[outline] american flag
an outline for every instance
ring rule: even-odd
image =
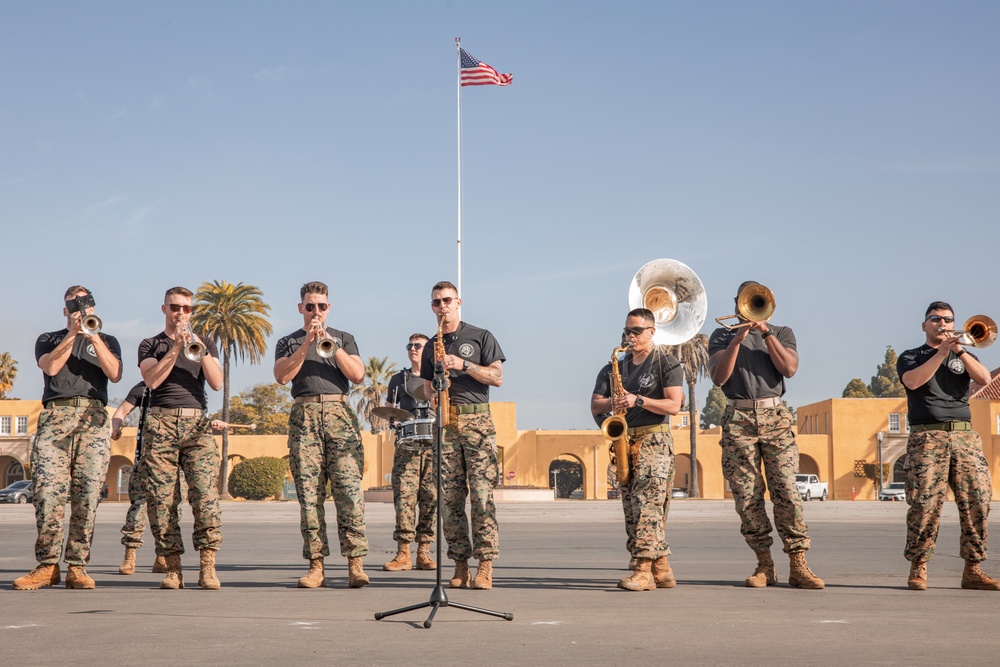
[[[461,64],[461,86],[496,85],[509,85],[512,81],[512,74],[499,74],[494,68],[479,60],[460,48]]]

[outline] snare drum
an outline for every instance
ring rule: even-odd
[[[397,432],[397,446],[413,449],[430,446],[433,439],[433,433],[434,419],[417,419],[399,423],[396,428]]]

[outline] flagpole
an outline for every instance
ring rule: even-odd
[[[462,203],[461,128],[461,55],[460,38],[455,38],[457,63],[456,80],[457,102],[457,249],[457,280],[456,284],[459,297],[463,296],[462,289],[462,248],[461,244],[462,224]]]

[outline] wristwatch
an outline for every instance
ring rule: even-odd
[[[469,363],[468,360],[463,359],[463,365],[462,369],[463,371],[467,371],[469,367]]]
[[[635,406],[642,408],[644,404],[644,400],[643,397],[639,396],[638,396],[635,401]]]
[[[960,357],[965,354],[966,354],[967,351],[964,349],[960,349],[955,353],[956,357]]]

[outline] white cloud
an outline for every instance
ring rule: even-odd
[[[263,69],[253,74],[253,76],[256,80],[267,83],[272,83],[280,81],[290,72],[286,66],[279,66],[277,67],[271,67]]]

